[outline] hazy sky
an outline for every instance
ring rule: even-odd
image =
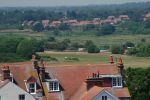
[[[2,7],[7,6],[73,6],[80,5],[78,6],[82,5],[86,5],[101,4],[111,4],[131,2],[143,2],[150,1],[150,0],[0,0],[0,5],[1,7],[4,6]]]

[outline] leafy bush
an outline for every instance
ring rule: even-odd
[[[26,59],[22,57],[21,56],[14,53],[0,53],[0,62],[16,62],[25,61]]]
[[[79,58],[73,57],[64,57],[64,60],[67,61],[79,61]]]
[[[38,32],[40,32],[44,30],[44,27],[42,23],[39,22],[37,23],[36,24],[32,26],[32,30]]]
[[[13,37],[6,37],[2,36],[0,39],[0,52],[3,53],[16,53],[16,49],[18,45],[21,40],[21,38],[17,38],[12,36]]]
[[[150,56],[150,44],[140,44],[136,46],[136,47],[128,49],[127,54],[132,55],[134,55],[142,57],[146,57]]]
[[[127,53],[126,51],[127,55],[136,55],[138,52],[136,48],[131,48],[127,49]]]
[[[114,54],[123,54],[124,53],[123,46],[119,45],[113,45],[111,48],[111,53]]]
[[[123,46],[126,50],[128,47],[134,47],[134,43],[130,42],[126,42]]]
[[[41,58],[40,59],[44,61],[53,61],[58,62],[58,59],[55,58],[50,56],[41,56]]]
[[[27,58],[31,58],[32,54],[35,54],[35,52],[44,51],[43,43],[38,41],[35,39],[26,39],[22,40],[19,44],[17,48],[17,54],[22,56],[23,57]]]
[[[106,24],[102,26],[97,34],[98,36],[101,35],[109,35],[114,33],[116,29],[115,30],[115,26],[108,24]]]
[[[90,45],[88,48],[88,53],[99,53],[100,52],[99,48],[95,45]]]

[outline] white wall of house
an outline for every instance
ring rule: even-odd
[[[24,94],[25,96],[25,100],[35,100],[35,98],[31,95],[16,85],[14,83],[10,82],[8,83],[4,86],[0,88],[0,94],[1,100],[19,100],[19,96],[20,94]]]
[[[107,100],[120,100],[118,98],[114,96],[103,90],[103,91],[96,95],[92,100],[102,100],[102,96],[107,96]]]

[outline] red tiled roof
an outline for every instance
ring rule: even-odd
[[[90,91],[87,91],[86,86],[85,79],[86,81],[87,77],[92,75],[92,73],[97,73],[98,70],[100,74],[108,74],[106,75],[118,74],[118,70],[116,65],[114,64],[96,64],[98,65],[94,65],[70,66],[61,66],[63,67],[52,66],[46,67],[47,70],[50,74],[51,75],[58,79],[63,90],[62,92],[49,93],[47,87],[45,83],[43,83],[44,90],[48,99],[54,100],[58,100],[60,96],[64,95],[64,99],[66,100],[71,98],[73,99],[70,100],[76,100],[74,98],[78,98],[78,95],[82,94],[86,95],[86,93],[87,93],[91,94],[89,96],[91,97],[97,93],[101,90],[101,88],[95,87],[91,88]],[[15,65],[11,65],[10,68],[11,72],[13,75],[17,83],[22,89],[26,90],[25,82],[24,80],[30,79],[28,78],[32,76],[37,79],[38,79],[38,76],[36,70],[33,69],[31,61],[30,63],[22,63],[24,64],[19,63]],[[124,96],[128,96],[128,90],[116,90],[116,95],[119,97]]]
[[[115,95],[118,97],[130,97],[130,95],[129,91],[127,87],[122,88],[113,90],[115,91]]]
[[[34,77],[32,76],[27,79],[27,83],[37,82],[37,79]]]
[[[112,95],[119,98],[130,97],[130,95],[128,89],[129,88],[124,87],[126,88],[117,88],[105,87],[93,86],[91,89],[87,90],[86,87],[86,83],[84,83],[80,89],[78,91],[71,99],[72,100],[76,100],[77,96],[78,98],[78,100],[92,100],[92,98],[93,98],[98,94],[104,90],[105,91],[106,91]]]
[[[50,74],[51,72],[55,77],[56,78],[61,81],[60,82],[60,83],[64,89],[63,93],[65,97],[65,99],[68,99],[76,93],[84,81],[86,80],[87,76],[89,76],[93,73],[97,73],[98,70],[100,74],[117,74],[118,72],[115,65],[111,64],[100,64],[102,65],[82,66],[73,66],[67,67],[69,66],[65,67],[49,67],[47,68]]]

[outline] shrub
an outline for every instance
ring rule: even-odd
[[[130,42],[126,42],[123,46],[125,49],[129,47],[134,47],[134,43]]]
[[[108,24],[106,24],[102,26],[97,34],[98,36],[101,35],[109,35],[114,33],[116,29],[115,30],[115,26]]]
[[[123,46],[119,45],[113,45],[111,48],[111,53],[114,54],[123,54],[124,53]]]
[[[95,45],[90,45],[88,48],[88,53],[99,53],[100,52],[99,48]]]
[[[64,57],[64,60],[67,61],[79,61],[79,58],[73,57]]]
[[[19,62],[27,60],[26,59],[22,57],[21,56],[14,53],[0,53],[1,57],[0,55],[0,62]]]
[[[58,62],[58,59],[55,58],[50,56],[42,56],[40,59],[44,61],[53,61]]]
[[[19,43],[19,44],[17,48],[17,54],[21,55],[23,57],[27,58],[31,58],[32,54],[35,54],[35,52],[44,51],[43,43],[39,41],[38,41],[35,39],[25,39],[23,40]]]

